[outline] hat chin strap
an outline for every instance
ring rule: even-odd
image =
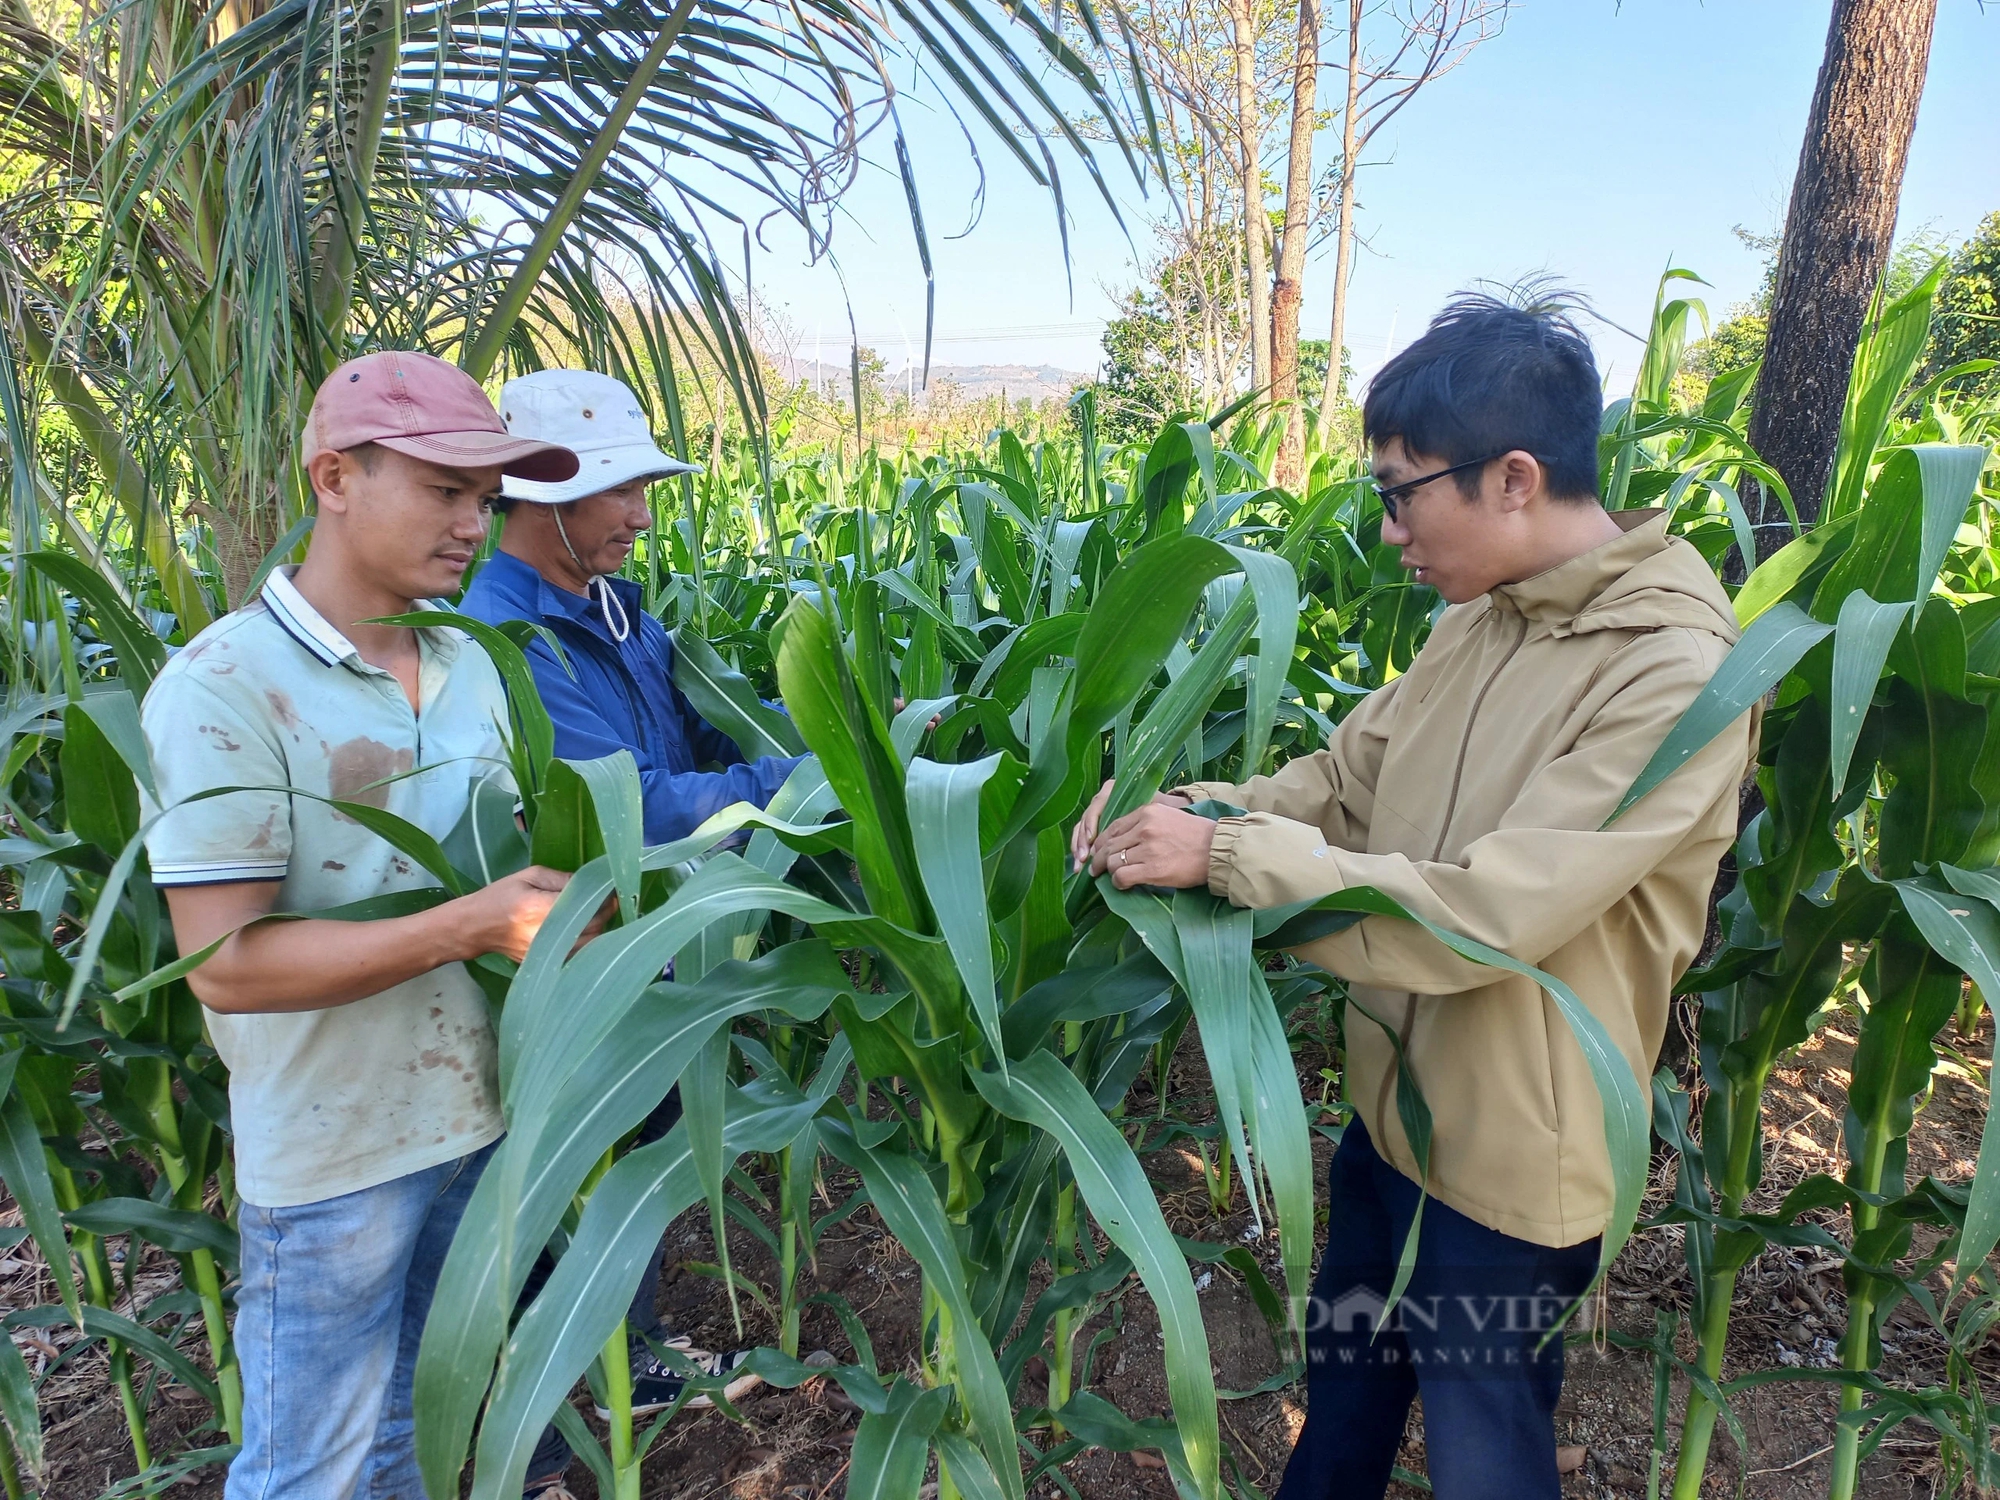
[[[551,512],[556,528],[566,550],[579,570],[587,579],[586,594],[595,586],[600,607],[607,629],[616,641],[622,642],[628,638],[630,631],[629,617],[622,603],[617,597],[606,576],[592,573],[580,559],[568,537],[561,516],[562,506],[551,507]]]

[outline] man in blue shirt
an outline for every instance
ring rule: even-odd
[[[513,436],[557,430],[573,434],[580,470],[568,483],[505,482],[494,509],[506,515],[500,550],[483,566],[458,608],[492,625],[521,618],[547,628],[559,642],[568,665],[539,637],[525,648],[541,697],[553,723],[556,754],[584,761],[627,750],[635,757],[642,785],[645,841],[655,845],[686,837],[716,812],[739,801],[765,807],[802,758],[772,756],[749,762],[730,738],[702,720],[673,682],[675,647],[663,625],[645,609],[638,585],[615,576],[652,520],[646,489],[659,478],[695,471],[656,446],[635,394],[616,379],[590,372],[554,369],[516,378],[503,388],[500,414]],[[682,1378],[645,1348],[646,1337],[675,1349],[708,1375],[730,1375],[743,1352],[710,1354],[669,1333],[655,1312],[662,1250],[656,1246],[627,1319],[633,1336],[633,1415],[661,1411],[681,1393]],[[531,1459],[527,1495],[558,1487],[570,1452],[552,1427]],[[641,1141],[662,1137],[679,1116],[677,1092],[641,1128]],[[744,1375],[724,1388],[731,1399],[756,1378]],[[689,1405],[710,1404],[699,1394]]]
[[[779,756],[748,762],[730,739],[702,720],[673,682],[674,645],[663,625],[644,608],[638,585],[615,576],[652,520],[645,492],[653,480],[694,470],[656,446],[635,396],[621,381],[589,372],[556,369],[521,377],[506,384],[500,404],[503,418],[516,435],[562,430],[581,442],[582,470],[564,484],[508,480],[497,507],[507,515],[500,549],[480,571],[459,607],[488,623],[521,618],[550,628],[570,662],[567,671],[544,640],[527,648],[539,690],[553,722],[557,755],[583,761],[629,749],[636,759],[643,789],[645,839],[655,845],[686,836],[718,810],[741,800],[764,807],[799,761]]]

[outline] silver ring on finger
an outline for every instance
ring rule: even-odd
[[[1121,866],[1125,865],[1129,863],[1129,850],[1121,850],[1119,853],[1119,862]]]

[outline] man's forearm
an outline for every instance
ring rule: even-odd
[[[268,920],[281,888],[278,882],[169,887],[166,892],[177,942],[183,954],[195,954],[220,939],[217,950],[189,974],[189,985],[207,1008],[224,1013],[281,1013],[333,1008],[376,994],[448,964],[491,952],[521,960],[570,878],[564,873],[530,865],[471,893],[411,916],[356,922],[315,919]],[[582,941],[594,936],[608,907],[583,928]]]
[[[450,963],[473,957],[455,901],[411,916],[360,922],[315,919],[258,921],[229,935],[215,954],[190,976],[190,983],[203,1005],[222,1013],[284,1013],[333,1008],[371,996]]]

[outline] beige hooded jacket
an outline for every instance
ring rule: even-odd
[[[1222,819],[1212,846],[1210,889],[1239,907],[1266,908],[1360,886],[1374,886],[1428,919],[1560,976],[1602,1021],[1643,1084],[1654,1066],[1668,1020],[1670,987],[1698,951],[1716,865],[1735,835],[1739,787],[1753,752],[1754,715],[1747,714],[1605,830],[1606,818],[1739,635],[1729,602],[1706,562],[1654,512],[1614,513],[1626,534],[1541,574],[1446,611],[1408,672],[1359,703],[1325,749],[1242,786],[1201,783],[1183,790],[1246,807],[1249,815]],[[1434,1116],[1429,1191],[1484,1226],[1546,1246],[1575,1245],[1606,1228],[1613,1192],[1599,1099],[1584,1057],[1554,1004],[1534,982],[1462,959],[1412,922],[1374,916],[1298,952],[1350,982],[1345,1089],[1384,1156],[1413,1181],[1420,1174],[1395,1110],[1395,1054],[1388,1036],[1358,1006],[1401,1034],[1410,1066]]]

